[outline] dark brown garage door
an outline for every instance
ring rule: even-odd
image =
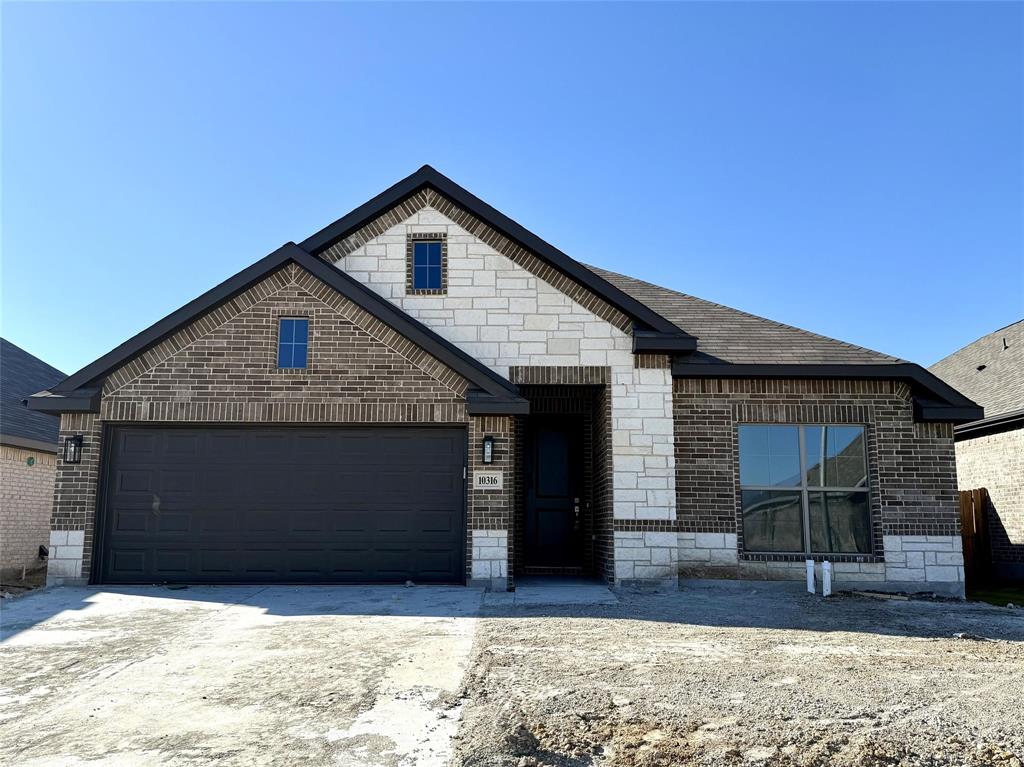
[[[101,582],[270,583],[297,582],[462,582],[465,431],[454,429],[405,428],[122,428],[112,429],[99,553]]]

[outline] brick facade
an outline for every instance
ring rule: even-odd
[[[50,584],[73,584],[87,581],[91,565],[102,449],[103,423],[96,414],[63,414],[61,418],[59,442],[62,446],[68,436],[83,435],[82,460],[77,464],[64,463],[62,455],[58,454],[52,515],[50,521],[50,554],[46,581]]]
[[[4,578],[19,577],[23,568],[30,570],[44,564],[39,555],[39,546],[49,544],[49,523],[53,500],[57,456],[51,453],[14,446],[0,445],[0,573]]]
[[[632,323],[621,312],[439,195],[424,190],[319,254],[487,367],[522,387],[540,417],[546,412],[574,412],[582,416],[586,450],[586,569],[620,586],[640,581],[674,585],[680,573],[733,577],[802,578],[803,555],[744,554],[739,502],[736,427],[741,422],[866,425],[874,550],[868,555],[834,557],[838,581],[963,593],[951,425],[915,423],[909,387],[897,381],[673,380],[668,355],[633,353]],[[468,582],[500,589],[512,582],[521,554],[522,460],[529,422],[519,416],[468,416],[466,379],[295,264],[284,267],[108,375],[98,415],[64,415],[61,435],[84,434],[86,447],[81,465],[58,465],[53,516],[51,572],[54,582],[73,582],[89,577],[104,425],[125,423],[452,424],[467,427],[465,574]],[[426,294],[409,291],[409,247],[419,236],[445,241],[446,290]],[[283,371],[276,365],[277,323],[282,316],[309,318],[309,368]],[[503,488],[475,489],[474,477],[481,471],[502,472]],[[495,440],[494,463],[483,466],[479,446],[486,435]]]
[[[988,491],[990,502],[988,524],[993,564],[997,575],[1024,580],[1024,427],[1012,430],[964,439],[956,443],[956,457],[960,490],[984,488]]]
[[[831,555],[838,576],[850,581],[920,583],[920,590],[932,589],[962,594],[962,559],[956,564],[960,549],[958,506],[955,485],[955,464],[951,424],[915,424],[909,387],[900,382],[885,380],[738,380],[676,379],[674,386],[675,441],[677,474],[676,491],[681,568],[684,573],[730,577],[802,578],[804,554],[782,555],[744,552],[739,484],[737,426],[741,423],[812,424],[861,424],[866,427],[873,551],[868,555]]]
[[[59,461],[52,518],[53,541],[60,541],[51,557],[50,582],[79,582],[89,578],[104,424],[117,423],[432,423],[469,424],[465,406],[466,380],[296,266],[289,266],[274,274],[108,376],[99,414],[64,414],[61,424],[61,437],[83,433],[85,440],[82,462],[71,466]],[[310,318],[310,353],[308,370],[279,370],[276,364],[277,323],[280,316],[301,316]],[[470,519],[480,509],[469,500]]]

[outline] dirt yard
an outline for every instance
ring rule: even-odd
[[[819,598],[751,588],[690,590],[670,595],[632,596],[613,606],[487,608],[476,630],[474,656],[461,691],[462,725],[456,737],[456,764],[465,766],[528,765],[651,767],[658,765],[994,765],[1019,767],[1024,759],[1024,611],[973,603],[877,600],[864,597]]]

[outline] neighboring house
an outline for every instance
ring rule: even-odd
[[[0,574],[6,579],[42,565],[45,560],[40,558],[40,547],[49,545],[50,521],[53,504],[59,419],[47,414],[29,410],[24,403],[26,398],[63,380],[67,376],[5,339],[0,339]]]
[[[981,338],[935,364],[929,370],[983,406],[984,419],[958,425],[955,429],[957,469],[960,490],[987,489],[990,500],[988,523],[994,574],[999,577],[1024,580],[1024,319]]]
[[[523,575],[594,575],[616,585],[676,583],[679,576],[803,579],[805,558],[833,561],[838,584],[963,594],[952,425],[981,418],[981,408],[917,365],[590,267],[570,258],[431,168],[425,167],[299,244],[288,243],[31,401],[36,410],[62,413],[61,439],[80,441],[80,462],[60,461],[49,573],[54,582],[467,582],[503,590]]]

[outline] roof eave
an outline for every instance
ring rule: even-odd
[[[26,405],[30,410],[54,415],[59,415],[63,413],[99,413],[102,391],[102,387],[76,389],[66,392],[45,391],[29,396],[26,401]]]
[[[24,437],[16,435],[0,433],[0,445],[47,453],[56,453],[58,449],[58,443]]]
[[[744,364],[691,362],[684,359],[674,359],[672,365],[673,378],[690,378],[857,379],[903,380],[910,385],[915,396],[915,420],[929,422],[965,423],[983,417],[983,409],[921,366],[910,363],[853,364],[832,363],[814,364]]]
[[[1024,408],[961,424],[955,427],[954,434],[956,440],[960,441],[1016,429],[1024,427]]]
[[[675,355],[683,355],[693,353],[697,348],[697,339],[687,334],[678,333],[676,334],[647,331],[634,330],[633,337],[633,354],[647,353],[651,354],[656,353]]]
[[[92,404],[87,404],[81,395],[83,390],[101,385],[106,376],[131,359],[144,352],[197,319],[288,264],[293,262],[443,363],[473,385],[498,398],[515,398],[519,393],[513,384],[376,293],[340,270],[308,253],[293,243],[288,243],[156,323],[53,387],[46,397],[34,397],[32,409],[42,412],[96,412]]]
[[[520,396],[511,396],[499,397],[480,391],[468,391],[466,398],[467,413],[472,416],[501,415],[510,416],[529,415],[529,401]]]

